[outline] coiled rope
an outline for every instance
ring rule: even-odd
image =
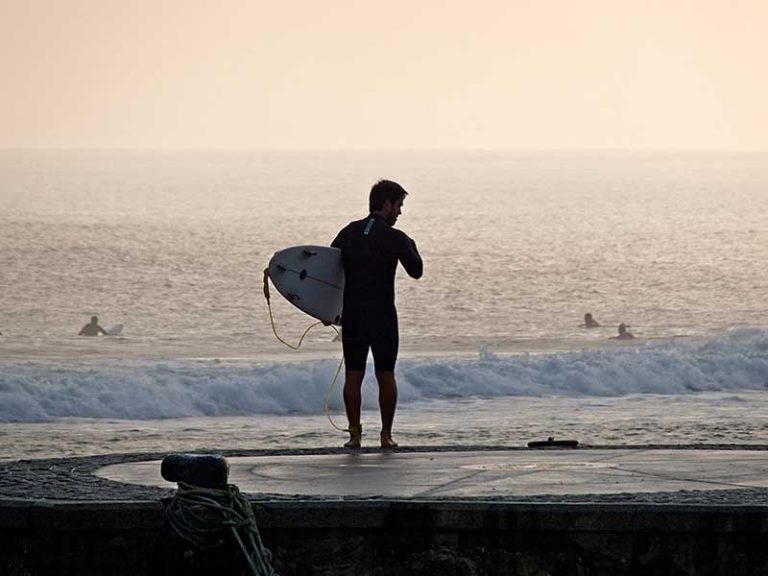
[[[240,492],[236,485],[230,485],[225,489],[202,488],[179,481],[178,490],[166,508],[166,516],[170,525],[178,536],[202,550],[208,550],[219,546],[223,543],[228,532],[237,543],[248,564],[252,576],[276,576],[271,564],[271,553],[264,546],[260,537],[251,504]]]
[[[263,273],[263,291],[267,304],[272,331],[277,340],[293,350],[298,350],[301,346],[308,333],[314,328],[321,325],[325,325],[321,320],[312,324],[304,331],[296,345],[292,345],[279,336],[276,328],[271,305],[269,286],[269,269],[267,266]],[[333,428],[342,432],[350,432],[350,431],[337,425],[330,416],[329,404],[332,393],[340,375],[344,360],[342,356],[325,398],[324,410],[327,418]],[[334,325],[329,324],[336,334],[339,339],[342,337],[339,331]]]

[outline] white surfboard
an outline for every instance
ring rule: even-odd
[[[106,334],[111,336],[115,336],[120,335],[123,329],[124,325],[122,324],[116,324],[105,330]]]
[[[311,316],[326,323],[340,325],[343,306],[343,294],[345,281],[344,272],[340,250],[332,247],[308,245],[286,248],[275,253],[269,263],[269,277],[275,287],[290,303]]]

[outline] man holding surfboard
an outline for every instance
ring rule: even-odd
[[[414,241],[401,231],[393,227],[401,213],[407,191],[394,181],[381,180],[372,187],[369,198],[369,215],[365,218],[352,222],[340,231],[332,243],[333,247],[341,249],[345,276],[342,324],[342,342],[346,367],[344,391],[344,399],[349,426],[350,439],[344,446],[358,449],[361,445],[362,428],[360,420],[362,398],[361,393],[369,349],[373,355],[375,372],[379,387],[379,401],[382,423],[380,439],[382,448],[396,448],[397,444],[392,438],[392,428],[397,400],[397,389],[394,371],[399,345],[399,335],[394,293],[395,272],[399,261],[411,278],[419,279],[423,272],[423,263]]]
[[[84,325],[78,334],[80,336],[98,336],[99,334],[108,335],[108,333],[99,325],[97,316],[92,316],[90,323]]]

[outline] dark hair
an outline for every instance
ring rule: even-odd
[[[371,189],[369,199],[369,211],[372,212],[382,209],[386,201],[394,203],[408,194],[406,190],[400,185],[393,181],[383,179],[378,181]]]

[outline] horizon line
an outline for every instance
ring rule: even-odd
[[[71,146],[63,147],[50,146],[42,147],[34,146],[0,147],[0,152],[213,152],[282,153],[293,152],[316,153],[381,153],[406,152],[410,153],[431,152],[494,153],[621,153],[741,153],[749,154],[758,153],[768,153],[768,148],[701,148],[669,147],[647,148],[619,147],[576,147],[528,148],[512,147],[508,148],[484,147],[404,147],[400,148],[388,147],[344,147],[330,148],[308,147],[228,147],[224,146],[202,147],[182,147],[144,146],[140,147],[114,146],[95,147],[91,146]]]

